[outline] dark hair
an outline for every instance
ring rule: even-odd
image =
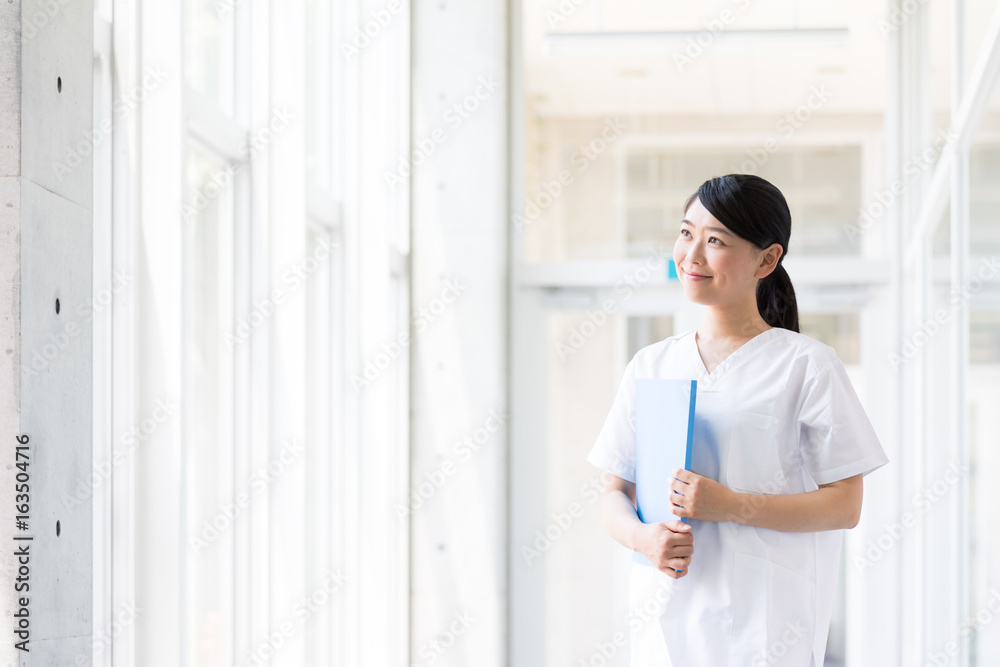
[[[746,174],[730,174],[706,180],[686,201],[684,207],[685,214],[695,199],[699,200],[706,210],[738,236],[751,242],[760,249],[765,249],[775,242],[781,245],[782,253],[774,270],[758,282],[756,297],[758,309],[762,317],[769,325],[799,332],[797,304],[794,289],[782,262],[786,254],[791,230],[791,215],[785,198],[773,184],[758,176]]]

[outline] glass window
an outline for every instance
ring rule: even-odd
[[[1000,172],[1000,145],[977,143],[970,147],[969,160],[969,230],[970,252],[971,256],[992,254],[1000,251],[1000,193],[996,187],[997,176]],[[950,254],[951,232],[950,209],[947,205],[933,236],[932,248],[935,255],[946,255]]]
[[[800,313],[799,318],[800,332],[818,340],[834,348],[838,356],[845,365],[860,364],[859,341],[859,313]]]
[[[746,155],[735,149],[701,150],[697,152],[661,151],[629,156],[626,174],[627,209],[626,218],[629,255],[642,254],[651,242],[671,246],[676,239],[684,201],[704,180],[725,173],[753,173],[774,183],[786,196],[793,222],[788,254],[857,254],[860,246],[852,242],[844,230],[846,226],[855,222],[860,205],[861,146],[832,146],[828,147],[789,147],[771,156],[761,165],[746,160]]]
[[[193,89],[218,106],[222,113],[232,116],[234,111],[235,57],[235,8],[240,0],[184,0],[184,57],[185,81]]]
[[[679,333],[674,331],[674,318],[669,315],[660,315],[656,316],[636,316],[628,318],[628,358],[631,359],[640,349]]]
[[[981,365],[1000,364],[1000,311],[987,311],[973,310],[970,314],[970,363]]]
[[[996,187],[1000,176],[1000,145],[975,144],[970,151],[970,176],[969,191],[970,227],[969,231],[971,251],[972,255],[989,254],[1000,252],[1000,190]]]
[[[334,53],[331,35],[331,3],[327,0],[306,0],[307,18],[305,36],[306,62],[306,120],[309,139],[306,143],[306,172],[320,191],[329,192],[331,188],[332,110],[332,65],[343,57],[341,53]]]
[[[545,533],[554,516],[567,513],[574,502],[582,508],[578,518],[551,546],[535,544],[524,545],[538,550],[539,557],[526,556],[521,544],[514,547],[512,557],[523,559],[532,570],[544,572],[545,627],[541,633],[545,638],[545,665],[576,664],[589,660],[594,648],[591,638],[611,636],[615,624],[624,627],[624,614],[614,615],[614,607],[621,603],[611,569],[614,557],[622,557],[621,549],[611,539],[593,539],[601,533],[600,506],[592,486],[599,481],[599,472],[584,460],[607,415],[622,377],[624,342],[621,331],[626,322],[623,315],[610,315],[599,325],[588,317],[586,308],[548,311],[547,364],[546,432],[539,435],[539,444],[543,444],[544,506],[533,512],[537,524],[530,528]],[[635,323],[634,330],[645,328],[652,338],[653,318],[631,318]],[[589,557],[579,557],[585,550]]]
[[[1000,415],[996,408],[1000,403],[1000,310],[971,310],[970,315],[970,364],[968,380],[970,460],[969,479],[970,514],[970,583],[969,616],[976,630],[972,635],[970,664],[977,666],[1000,664],[1000,623],[987,622],[996,618],[996,610],[1000,604],[1000,585],[980,585],[976,582],[1000,582],[1000,534],[996,529],[996,508],[1000,506],[1000,486],[993,481],[1000,472],[1000,449],[996,445],[1000,440]]]
[[[233,331],[232,214],[231,188],[218,186],[226,165],[193,145],[188,150],[185,191],[187,214],[183,229],[183,341],[182,345],[184,494],[186,531],[186,577],[188,652],[189,665],[232,664],[234,517],[225,509],[233,497],[233,348],[226,336]]]
[[[333,433],[332,410],[332,355],[335,339],[332,332],[331,235],[321,228],[312,227],[308,235],[308,256],[316,261],[315,265],[304,264],[305,269],[314,268],[306,282],[307,319],[306,326],[306,440],[305,444],[306,474],[305,502],[307,527],[305,550],[306,582],[310,589],[335,569],[331,540],[332,510],[340,505],[334,494],[342,487],[330,483],[333,472],[331,461],[338,457],[334,451]],[[330,605],[318,605],[312,621],[305,626],[307,664],[329,664],[332,644],[330,633]]]

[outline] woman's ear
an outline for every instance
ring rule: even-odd
[[[768,275],[775,269],[782,254],[782,246],[778,243],[773,243],[768,248],[759,250],[758,255],[758,263],[754,275],[762,279]]]

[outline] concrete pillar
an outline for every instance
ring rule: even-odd
[[[440,655],[443,664],[506,665],[507,543],[507,295],[507,2],[491,1],[413,4],[412,147],[415,156],[412,177],[412,309],[415,314],[411,366],[411,490],[423,500],[411,515],[412,582],[410,663],[422,663]]]
[[[92,664],[92,503],[84,489],[92,471],[93,356],[92,351],[92,214],[93,2],[47,3],[27,0],[4,3],[0,9],[0,63],[4,83],[0,96],[0,246],[5,287],[0,298],[0,339],[5,368],[0,416],[5,443],[0,485],[3,490],[3,555],[0,561],[3,582],[13,582],[20,575],[28,587],[19,592],[6,585],[2,593],[5,619],[27,608],[28,626],[22,651],[5,636],[0,661],[18,665]],[[27,484],[27,518],[16,524],[15,484]],[[15,462],[14,436],[27,437],[27,458]],[[28,555],[15,558],[17,549]]]

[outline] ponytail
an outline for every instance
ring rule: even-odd
[[[795,292],[789,276],[780,261],[774,270],[758,282],[756,296],[758,309],[762,317],[770,326],[784,328],[799,333],[798,313]]]

